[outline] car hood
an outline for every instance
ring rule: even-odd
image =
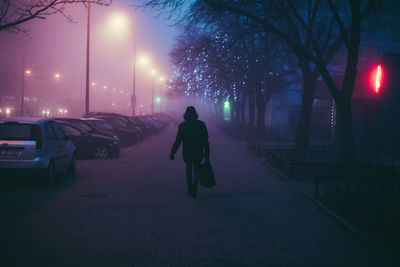
[[[108,136],[96,134],[91,134],[90,136],[93,138],[97,139],[101,139],[101,140],[113,142],[113,138],[112,138]]]

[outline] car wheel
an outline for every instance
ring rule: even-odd
[[[108,158],[108,153],[109,155],[107,148],[103,146],[100,146],[96,147],[95,151],[95,155],[94,155],[96,159],[104,160]]]
[[[76,173],[76,159],[74,154],[71,159],[70,165],[68,166],[67,170],[67,174],[72,175],[74,176]]]
[[[47,186],[48,185],[52,185],[54,183],[55,179],[55,168],[53,163],[50,163],[44,173],[44,180]]]

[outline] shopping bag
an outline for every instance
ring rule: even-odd
[[[209,161],[205,161],[201,166],[200,171],[200,185],[207,188],[211,188],[211,187],[215,186],[216,183],[212,167],[210,162]]]

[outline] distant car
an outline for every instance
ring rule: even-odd
[[[79,128],[71,124],[66,122],[58,121],[59,124],[63,129],[66,135],[71,139],[75,146],[76,150],[76,156],[79,158],[87,158],[106,159],[110,156],[115,156],[119,154],[119,145],[115,143],[113,139],[106,136],[91,134],[83,131]]]
[[[136,129],[130,129],[126,122],[123,120],[116,117],[108,116],[97,116],[95,117],[103,120],[109,123],[114,129],[124,133],[127,137],[125,141],[127,142],[127,145],[131,145],[136,143],[142,138],[141,136],[141,132],[140,132]]]
[[[123,146],[128,146],[137,143],[136,135],[129,131],[115,127],[106,121],[102,119],[98,118],[84,118],[81,120],[83,120],[88,123],[93,127],[100,130],[105,131],[109,131],[119,136],[120,140],[120,145]]]
[[[149,131],[149,127],[147,127],[142,124],[138,123],[136,120],[132,119],[132,116],[128,116],[120,114],[115,113],[103,112],[90,112],[87,116],[100,118],[105,117],[110,118],[117,119],[117,121],[118,125],[114,125],[117,127],[121,127],[136,132],[138,139],[142,139],[146,136],[152,133]]]
[[[76,164],[75,151],[75,147],[72,142],[65,134],[63,130],[57,122],[51,119],[43,118],[34,118],[12,117],[10,118],[4,118],[0,119],[0,173],[5,174],[16,171],[38,171],[44,179],[46,183],[51,184],[54,182],[56,173],[66,171],[71,174],[75,174]]]
[[[84,119],[78,118],[66,118],[62,117],[64,118],[54,118],[55,120],[60,121],[64,121],[70,123],[79,128],[85,132],[92,134],[107,136],[113,138],[114,142],[115,143],[119,145],[120,140],[118,136],[109,129],[106,127],[103,129],[96,128],[94,127],[83,118]]]

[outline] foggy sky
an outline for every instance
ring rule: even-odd
[[[84,98],[85,78],[86,27],[86,8],[82,5],[72,5],[65,11],[74,18],[74,23],[69,23],[62,15],[53,15],[43,20],[37,20],[26,23],[22,26],[30,30],[29,37],[22,33],[9,33],[4,31],[0,32],[0,96],[13,94],[18,96],[21,86],[21,78],[22,60],[24,56],[26,67],[32,69],[32,77],[25,79],[26,95],[38,95],[55,101],[61,98]],[[130,1],[115,0],[110,7],[93,6],[91,10],[91,62],[90,82],[94,81],[96,85],[91,91],[92,99],[91,103],[92,109],[110,105],[112,101],[119,105],[123,103],[128,110],[129,97],[125,94],[132,92],[132,87],[133,37],[131,32],[118,36],[111,35],[106,31],[109,15],[115,12],[122,12],[130,17],[135,38],[137,55],[145,53],[151,56],[153,64],[159,72],[168,77],[170,68],[168,58],[168,54],[173,44],[174,37],[177,33],[177,29],[167,25],[166,21],[151,16],[148,12],[144,13],[129,6]],[[137,105],[143,105],[148,108],[151,101],[151,90],[152,80],[147,69],[137,66],[136,77],[136,83]],[[53,77],[56,72],[61,73],[61,79],[57,82]],[[118,92],[123,89],[124,93],[119,95],[111,90],[115,88]],[[161,85],[156,83],[156,95]],[[110,92],[101,91],[105,85]]]

